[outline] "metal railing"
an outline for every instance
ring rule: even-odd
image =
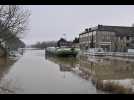
[[[134,57],[134,53],[128,52],[95,52],[83,51],[83,54],[97,56],[113,56],[126,57]]]

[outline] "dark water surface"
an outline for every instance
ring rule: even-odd
[[[105,93],[101,91],[96,89],[96,87],[91,80],[92,78],[96,80],[116,80],[129,79],[133,79],[134,77],[134,63],[132,62],[123,62],[115,60],[110,60],[99,58],[96,59],[98,60],[93,60],[89,58],[82,58],[78,59],[72,58],[60,58],[45,56],[45,51],[43,50],[26,50],[26,51],[22,57],[18,59],[12,59],[14,58],[7,59],[1,58],[0,61],[0,93],[21,93],[19,94],[26,93],[30,94],[33,93],[52,93],[56,94],[61,93],[66,93],[73,94],[71,93],[86,94],[90,94]]]

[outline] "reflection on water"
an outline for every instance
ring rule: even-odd
[[[92,82],[97,86],[95,87],[100,87],[101,84],[104,88],[105,83],[112,82],[109,84],[113,83],[111,84],[115,83],[113,84],[118,84],[127,88],[129,88],[133,89],[134,85],[134,62],[121,60],[113,59],[114,60],[108,59],[107,59],[100,57],[81,57],[79,58],[80,70],[82,70],[86,72],[91,74],[92,76]]]
[[[26,50],[26,51],[19,61],[12,58],[0,58],[0,93],[52,93],[56,94],[61,93],[81,93],[79,94],[86,93],[106,93],[95,88],[101,83],[99,82],[114,81],[118,81],[122,83],[120,84],[125,84],[129,85],[134,86],[134,62],[117,60],[111,60],[100,57],[81,57],[77,58],[77,59],[72,57],[64,58],[53,57],[49,56],[45,56],[45,51],[41,50]]]
[[[56,94],[63,93],[81,93],[79,94],[88,93],[96,93],[100,92],[95,90],[97,89],[92,85],[91,81],[87,81],[79,77],[79,73],[76,71],[74,71],[78,69],[75,69],[78,63],[78,62],[76,59],[72,58],[63,58],[65,59],[56,58],[56,59],[52,57],[50,58],[44,59],[45,53],[43,50],[28,50],[24,53],[23,57],[13,65],[10,68],[6,75],[4,75],[1,81],[0,85],[3,86],[7,85],[8,83],[8,86],[6,86],[6,89],[8,89],[13,92],[16,93],[22,94],[23,93],[46,93],[52,93]]]
[[[80,68],[91,73],[93,74],[91,75],[95,75],[93,76],[99,78],[97,79],[106,80],[111,80],[115,79],[113,80],[125,79],[130,78],[134,78],[134,62],[123,61],[115,60],[109,60],[101,58],[95,58],[95,61],[91,60],[90,62],[90,59],[94,59],[92,58],[91,58],[88,60],[86,60],[82,58],[80,58],[79,62],[80,64]]]
[[[13,93],[13,91],[9,89],[11,88],[7,86],[11,85],[10,84],[10,81],[6,80],[4,84],[2,82],[3,77],[8,73],[11,67],[17,60],[13,59],[5,58],[7,57],[3,57],[1,58],[0,59],[0,93]]]
[[[2,77],[4,77],[5,74],[7,74],[11,67],[17,60],[18,59],[14,60],[16,59],[3,58],[0,58],[0,79],[1,81]]]
[[[69,72],[71,72],[76,75],[82,78],[83,79],[89,80],[89,75],[90,77],[89,73],[83,72],[83,71],[79,69],[79,64],[80,66],[79,61],[79,60],[73,57],[66,57],[68,58],[60,57],[53,57],[47,56],[47,59],[59,65],[59,70],[62,72],[66,72],[64,71]]]
[[[75,65],[79,62],[74,58],[73,57],[67,58],[53,57],[47,57],[47,59],[59,65],[59,70],[64,72],[65,71],[70,71],[74,68],[77,66]]]
[[[113,60],[109,60],[101,58],[88,58],[90,59],[84,58],[78,58],[80,59],[72,58],[64,58],[52,57],[48,57],[46,58],[52,61],[57,64],[59,64],[61,72],[62,71],[70,71],[75,69],[76,68],[80,70],[78,71],[82,71],[82,72],[90,74],[98,79],[103,80],[117,80],[121,79],[134,78],[134,62],[123,61]]]
[[[49,57],[51,58],[46,57],[50,60],[58,64],[59,64],[61,71],[71,71],[76,74],[82,78],[87,80],[91,79],[93,84],[95,84],[97,88],[97,85],[103,84],[104,81],[109,81],[116,82],[127,85],[129,84],[129,87],[133,85],[134,87],[134,62],[118,60],[113,59],[113,60],[106,59],[101,57],[79,57],[78,59],[72,58],[65,58]],[[131,80],[131,84],[130,82]]]

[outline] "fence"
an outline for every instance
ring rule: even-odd
[[[99,56],[111,56],[124,57],[134,57],[134,53],[128,52],[93,52],[83,51],[85,52],[81,52],[86,55]]]

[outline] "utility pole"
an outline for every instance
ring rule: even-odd
[[[93,42],[93,31],[92,33],[91,44],[91,48],[93,48],[94,47]]]
[[[90,42],[89,32],[90,32],[88,28],[88,50],[90,47],[89,40]]]

